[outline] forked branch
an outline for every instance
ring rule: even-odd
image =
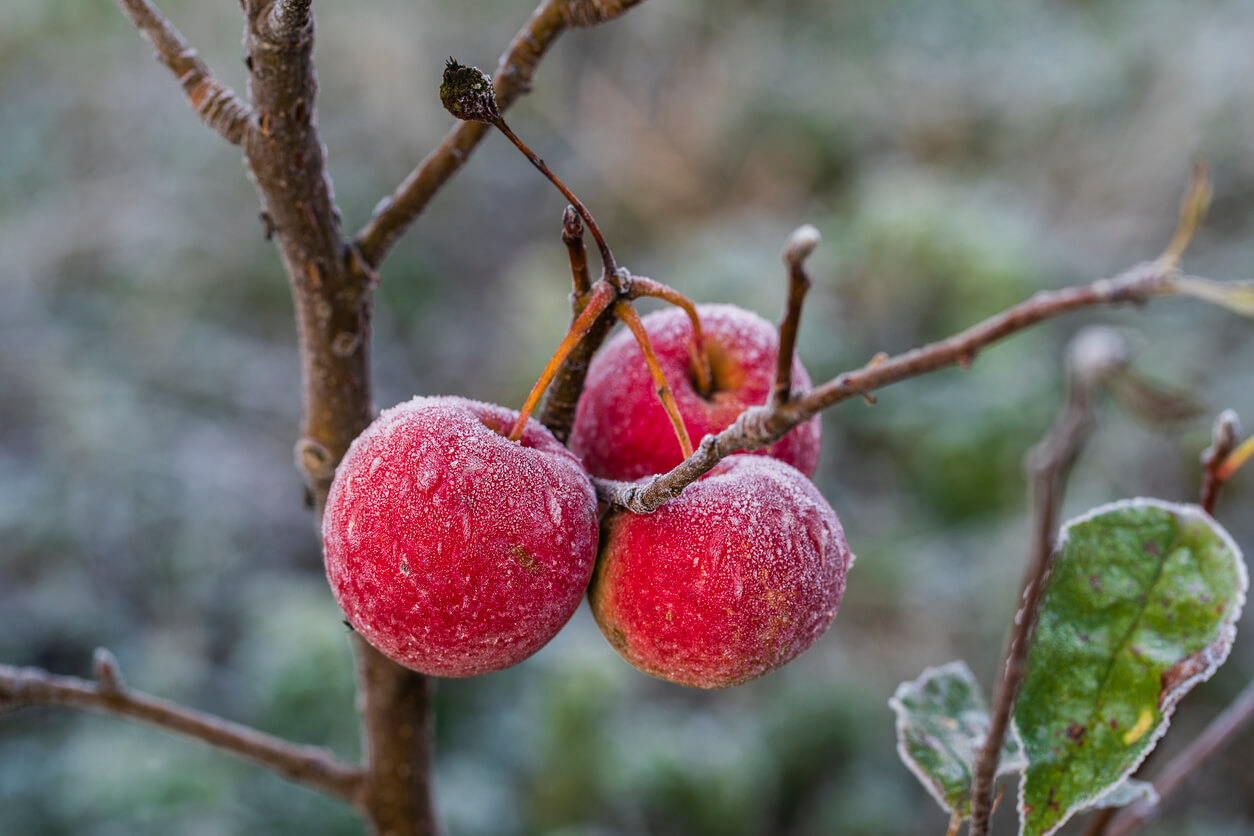
[[[240,145],[243,141],[252,117],[252,109],[228,87],[214,77],[204,61],[156,6],[147,0],[114,0],[118,7],[155,49],[158,59],[169,68],[179,80],[190,103],[197,114],[204,122],[230,143]]]
[[[43,670],[0,665],[0,710],[42,705],[61,706],[98,711],[127,717],[185,735],[264,766],[282,777],[351,802],[355,801],[364,780],[360,768],[342,762],[320,747],[295,744],[269,734],[126,687],[112,655],[102,649],[97,651],[94,664],[96,681],[55,675]]]

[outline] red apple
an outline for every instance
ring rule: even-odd
[[[691,322],[681,309],[669,309],[648,315],[643,320],[694,446],[706,435],[726,429],[746,408],[765,404],[773,386],[779,337],[774,326],[758,315],[732,305],[704,305],[698,307],[713,378],[713,391],[704,396],[695,388],[690,351],[692,340]],[[641,351],[630,332],[622,331],[612,338],[590,364],[585,390],[580,400],[569,444],[591,474],[606,478],[632,480],[670,470],[684,459],[668,417],[659,400]],[[809,476],[814,473],[819,453],[821,425],[818,416],[792,430],[781,441],[755,452],[783,460]],[[798,360],[793,361],[793,382],[798,389],[808,389],[811,381]]]
[[[622,510],[611,512],[603,523],[601,552],[589,591],[592,612],[605,636],[627,661],[646,673],[687,686],[718,688],[745,683],[786,663],[811,646],[832,623],[845,587],[845,576],[853,560],[836,515],[812,483],[795,468],[769,457],[734,455],[725,460],[651,515],[638,515]]]
[[[455,397],[419,397],[384,412],[353,444],[336,471],[326,509],[323,528],[326,567],[332,590],[352,627],[377,649],[400,664],[430,675],[465,677],[504,669],[535,653],[557,633],[577,608],[593,567],[598,537],[595,493],[578,460],[535,420],[528,423],[519,444],[505,438],[518,414],[504,408]]]

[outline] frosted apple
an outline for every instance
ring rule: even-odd
[[[554,636],[576,610],[592,571],[598,538],[595,493],[579,461],[538,422],[529,421],[519,443],[505,438],[518,414],[504,408],[455,397],[419,397],[386,411],[353,443],[336,472],[325,512],[323,532],[326,567],[331,588],[352,627],[377,649],[400,664],[430,675],[465,677],[504,669],[532,655]]]
[[[733,305],[698,306],[713,379],[712,391],[704,395],[696,390],[691,356],[692,330],[690,321],[681,309],[668,309],[648,315],[643,321],[694,445],[707,434],[716,433],[731,425],[745,408],[765,404],[773,386],[779,337],[774,326],[758,315]],[[684,460],[667,414],[659,402],[642,353],[629,332],[623,331],[611,338],[590,365],[585,390],[579,402],[570,444],[591,474],[606,478],[630,480],[668,471]],[[817,417],[797,427],[776,443],[756,452],[786,461],[808,476],[814,473],[819,454],[821,426]],[[798,360],[793,361],[794,387],[808,389],[811,381]]]
[[[601,551],[589,591],[592,612],[605,637],[628,662],[645,672],[689,687],[718,688],[741,684],[785,664],[812,645],[830,626],[844,592],[846,573],[854,561],[835,513],[811,482],[795,468],[769,457],[734,455],[650,515],[614,510],[603,522]]]

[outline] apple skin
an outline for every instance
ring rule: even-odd
[[[456,397],[419,397],[383,412],[353,443],[338,468],[328,497],[323,526],[325,563],[332,591],[352,627],[384,655],[413,670],[436,676],[466,677],[504,669],[534,654],[558,632],[578,607],[594,565],[598,536],[595,493],[579,461],[538,422],[530,420],[519,444],[505,438],[518,413],[500,407]]]
[[[683,685],[711,689],[742,684],[787,663],[810,646],[826,631],[835,616],[853,560],[835,513],[812,483],[796,469],[771,457],[732,455],[652,514],[637,515],[622,509],[610,512],[603,522],[601,551],[588,594],[592,612],[605,637],[627,661],[645,673]]]
[[[706,435],[716,433],[731,425],[746,408],[765,404],[773,386],[779,335],[773,325],[756,314],[732,305],[698,305],[714,379],[714,391],[708,399],[695,390],[690,360],[691,324],[682,309],[666,309],[642,318],[694,446]],[[604,478],[630,480],[668,471],[684,460],[670,420],[660,402],[641,351],[630,332],[623,330],[611,338],[590,364],[584,392],[579,402],[569,445],[592,475]],[[812,477],[819,458],[821,422],[817,416],[756,454],[774,456]],[[810,387],[810,379],[798,359],[793,360],[793,386],[801,391]]]

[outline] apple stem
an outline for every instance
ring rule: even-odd
[[[645,277],[632,277],[631,298],[648,297],[659,298],[683,309],[690,320],[693,331],[693,338],[689,349],[691,362],[696,374],[696,389],[702,396],[707,396],[713,391],[713,378],[711,365],[698,312],[693,302],[680,292],[664,284]]]
[[[616,273],[617,267],[614,257],[597,223],[587,208],[579,199],[515,133],[509,128],[504,119],[498,116],[491,124],[499,129],[527,158],[540,172],[556,186],[583,220],[597,243],[601,256],[605,275],[611,276]]]
[[[777,406],[790,402],[792,395],[792,368],[799,325],[804,299],[811,286],[811,281],[805,269],[805,261],[820,240],[818,230],[810,225],[804,225],[790,234],[783,251],[783,259],[789,270],[789,289],[785,314],[779,329],[779,345],[776,363],[775,381],[772,392],[771,404]]]
[[[595,286],[588,304],[573,322],[567,334],[530,392],[508,437],[511,441],[520,441],[526,424],[544,392],[559,370],[568,355],[586,334],[600,315],[617,297],[617,290],[607,282],[599,281]]]
[[[641,348],[651,375],[657,387],[657,395],[668,415],[672,424],[684,458],[689,458],[693,452],[691,440],[681,417],[671,389],[666,380],[649,337],[639,315],[629,301],[621,300],[615,303],[615,312],[631,331]]]

